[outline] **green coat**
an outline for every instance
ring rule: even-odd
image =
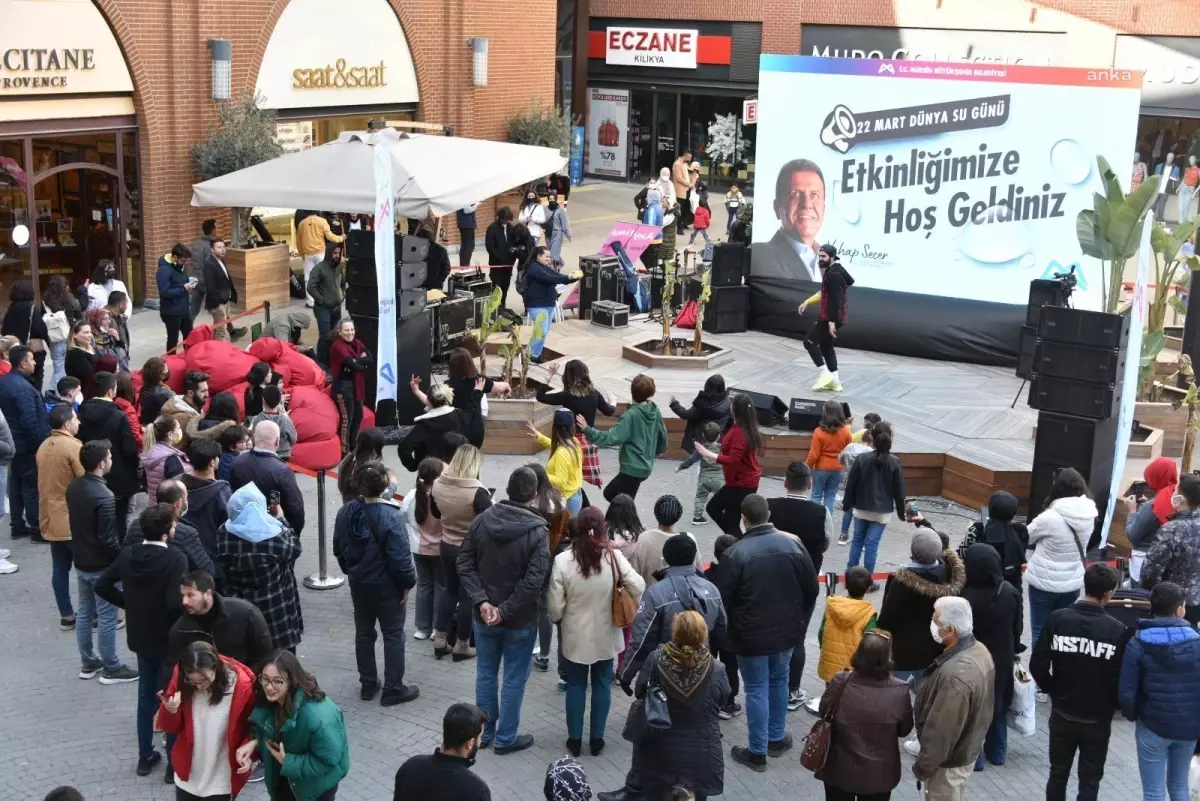
[[[296,690],[293,697],[294,714],[276,732],[274,708],[267,706],[256,706],[250,717],[252,735],[258,739],[260,756],[265,768],[265,783],[271,798],[275,799],[280,781],[289,781],[296,801],[313,801],[339,783],[348,774],[350,763],[347,736],[341,710],[328,698],[318,701],[309,700],[301,690]],[[270,753],[265,744],[267,740],[281,741],[286,754],[281,766]]]
[[[651,474],[656,456],[667,450],[667,435],[664,421],[657,406],[651,401],[633,404],[612,429],[605,431],[600,431],[590,427],[585,428],[585,435],[597,447],[620,446],[619,457],[620,472],[635,478],[646,478]]]

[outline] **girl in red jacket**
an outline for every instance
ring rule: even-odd
[[[697,234],[701,235],[704,239],[706,246],[711,246],[711,241],[707,233],[707,229],[711,226],[711,212],[708,205],[707,192],[704,192],[694,213],[693,223],[694,229],[689,240],[689,246],[695,242]]]
[[[712,496],[706,507],[707,514],[717,522],[723,532],[738,538],[742,535],[740,524],[740,506],[745,497],[756,492],[762,475],[759,460],[763,445],[757,422],[756,412],[748,394],[736,393],[732,403],[732,424],[721,440],[721,451],[718,455],[698,442],[693,446],[701,457],[722,464],[725,485]]]
[[[160,695],[161,705],[157,717],[157,726],[175,738],[170,751],[170,765],[173,770],[177,801],[228,801],[240,792],[249,778],[255,743],[250,737],[249,718],[254,706],[254,673],[246,666],[231,658],[219,656],[213,646],[205,642],[194,642],[184,650],[165,693]]]

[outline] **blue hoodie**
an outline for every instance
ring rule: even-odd
[[[1174,740],[1200,740],[1200,634],[1185,620],[1178,618],[1153,618],[1139,621],[1138,630],[1126,647],[1119,684],[1119,704],[1126,718],[1137,721],[1162,738]]]

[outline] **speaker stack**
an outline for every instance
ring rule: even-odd
[[[1030,367],[1028,406],[1039,410],[1030,493],[1029,519],[1042,511],[1057,471],[1069,467],[1078,470],[1089,484],[1099,509],[1105,509],[1112,469],[1129,321],[1127,317],[1045,304],[1039,308],[1037,330]]]
[[[1018,352],[1017,376],[1026,380],[1030,379],[1033,373],[1034,350],[1038,336],[1039,326],[1042,310],[1046,307],[1066,307],[1072,289],[1062,281],[1046,279],[1034,279],[1030,284],[1026,323],[1021,329]]]
[[[381,426],[410,425],[423,408],[407,389],[408,378],[417,374],[427,386],[430,382],[433,326],[430,311],[426,310],[426,292],[428,241],[420,237],[396,235],[395,250],[397,261],[395,265],[397,364],[397,401],[393,410],[388,402],[375,409],[377,424]],[[349,256],[346,272],[346,308],[355,324],[357,334],[372,355],[378,357],[379,333],[379,302],[374,249],[374,231],[351,231],[346,248]],[[376,397],[376,370],[369,370],[366,375],[366,388],[368,404]]]
[[[750,288],[744,284],[749,258],[749,249],[742,243],[722,243],[713,247],[713,257],[710,269],[710,298],[704,309],[703,330],[716,334],[746,332],[748,325]]]

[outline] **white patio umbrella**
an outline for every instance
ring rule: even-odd
[[[374,132],[343,132],[335,142],[292,154],[194,185],[191,206],[234,207],[270,206],[374,214],[377,200],[372,151],[378,146],[389,146],[393,175],[395,217],[424,218],[430,210],[438,217],[562,169],[567,161],[556,149],[465,138],[401,133],[389,128]]]

